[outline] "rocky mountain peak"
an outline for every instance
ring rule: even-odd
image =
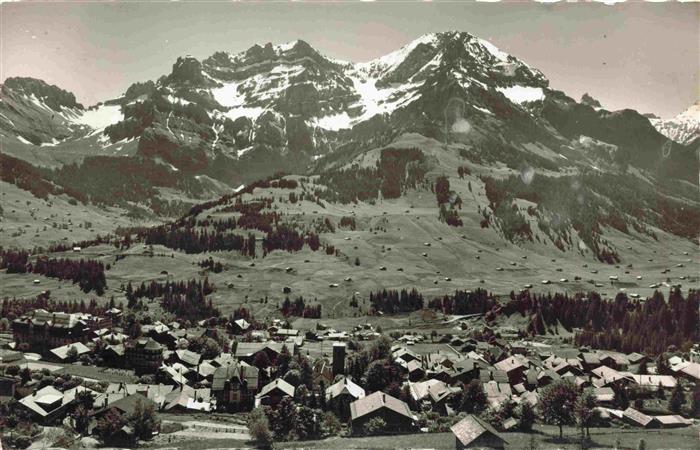
[[[60,111],[62,107],[80,109],[84,109],[83,105],[77,102],[74,94],[64,90],[54,85],[51,85],[42,80],[29,77],[12,77],[5,80],[2,89],[4,95],[8,95],[13,91],[28,96],[32,96],[50,108],[56,111]]]

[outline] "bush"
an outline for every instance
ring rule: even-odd
[[[385,433],[387,424],[381,417],[376,417],[371,419],[364,425],[363,430],[363,434],[371,436],[372,435],[379,435]]]

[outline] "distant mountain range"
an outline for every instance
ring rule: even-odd
[[[3,83],[0,107],[0,133],[2,140],[3,179],[39,196],[67,195],[85,203],[123,207],[133,213],[175,217],[198,201],[215,198],[240,186],[282,171],[336,180],[340,170],[378,160],[367,156],[407,135],[442,143],[446,152],[458,152],[466,163],[477,164],[496,181],[501,176],[535,173],[551,176],[552,188],[557,177],[586,177],[589,182],[627,179],[654,187],[655,193],[633,199],[616,197],[622,190],[597,191],[601,207],[637,215],[635,221],[658,225],[660,211],[650,212],[659,195],[695,210],[698,200],[688,193],[687,183],[698,184],[697,104],[689,114],[666,122],[648,118],[634,110],[608,111],[588,95],[579,102],[550,87],[547,78],[538,70],[467,32],[444,32],[424,35],[393,53],[363,64],[329,59],[303,40],[280,45],[256,45],[238,55],[219,51],[201,62],[190,56],[178,58],[167,76],[131,85],[122,96],[87,108],[77,102],[73,94],[34,78],[10,78]],[[438,163],[429,167],[439,172],[458,170]],[[557,187],[577,197],[571,183]],[[514,190],[506,184],[501,187],[512,196]],[[338,199],[351,197],[339,191]]]

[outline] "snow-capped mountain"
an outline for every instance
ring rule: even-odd
[[[670,139],[682,144],[689,144],[697,140],[700,136],[700,102],[697,102],[686,110],[673,118],[668,120],[664,120],[657,117],[650,117],[650,121],[658,131]]]
[[[174,189],[190,198],[204,198],[278,172],[317,173],[353,161],[358,154],[390,143],[408,132],[471,149],[484,149],[479,158],[487,158],[490,164],[539,167],[552,171],[619,171],[629,166],[682,179],[697,180],[697,154],[679,144],[671,143],[640,114],[632,110],[610,112],[584,98],[581,103],[550,87],[547,78],[537,69],[466,32],[443,32],[424,35],[394,52],[368,62],[356,63],[328,58],[304,41],[252,47],[241,53],[218,52],[201,61],[191,56],[178,58],[167,76],[131,85],[123,95],[86,109],[72,94],[34,79],[9,79],[4,83],[0,108],[0,131],[3,142],[2,154],[39,166],[54,167],[50,181],[57,192],[87,190],[91,198],[106,202],[141,202],[147,198],[149,208],[163,210],[164,189]],[[142,190],[130,190],[121,183],[142,183]],[[100,189],[94,188],[95,179],[100,179]],[[83,172],[91,175],[78,183]]]

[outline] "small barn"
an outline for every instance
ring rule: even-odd
[[[458,450],[470,448],[504,449],[507,443],[492,426],[476,416],[469,415],[462,420],[451,427],[451,431],[455,436],[455,449]]]

